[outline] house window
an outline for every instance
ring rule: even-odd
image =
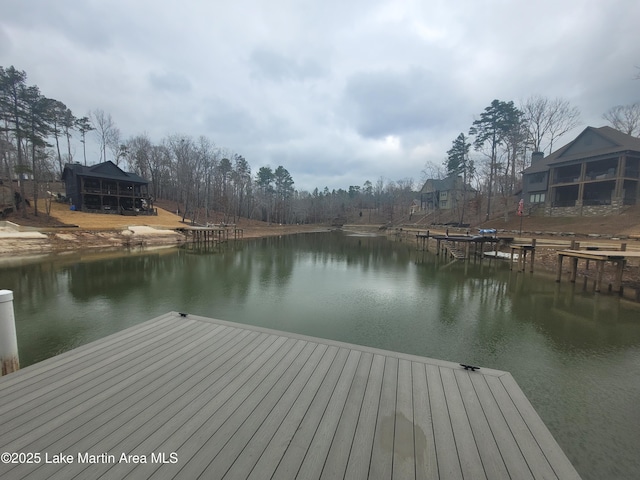
[[[545,199],[545,193],[538,193],[536,194],[531,194],[530,197],[530,203],[544,203]]]
[[[546,172],[542,172],[538,173],[532,174],[530,176],[530,183],[540,183],[544,182],[546,174]]]
[[[444,208],[448,207],[447,206],[447,202],[448,201],[444,200],[440,202],[440,206]]]

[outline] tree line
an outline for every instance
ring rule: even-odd
[[[217,145],[205,136],[194,138],[188,135],[172,134],[155,143],[144,133],[124,140],[112,116],[98,108],[83,116],[77,116],[61,101],[44,96],[36,85],[28,85],[26,73],[12,67],[0,67],[0,177],[8,179],[30,178],[33,186],[34,213],[38,215],[38,198],[43,186],[60,179],[65,164],[76,161],[72,138],[82,143],[82,162],[87,165],[86,145],[87,135],[92,133],[99,146],[99,158],[91,164],[110,160],[125,170],[137,174],[150,181],[150,191],[154,199],[173,202],[184,219],[207,223],[215,214],[226,222],[234,222],[242,217],[278,223],[319,223],[345,220],[358,214],[373,222],[392,222],[409,214],[412,202],[419,197],[413,179],[388,180],[381,177],[374,184],[369,180],[345,189],[296,190],[293,178],[284,166],[263,166],[253,173],[249,162],[240,154]],[[579,111],[565,100],[533,96],[517,107],[513,101],[494,100],[471,125],[467,133],[460,133],[453,142],[444,162],[445,173],[462,177],[465,192],[460,219],[462,223],[467,196],[467,185],[473,184],[478,206],[484,198],[487,219],[495,211],[495,201],[502,201],[506,212],[513,195],[521,186],[521,173],[528,165],[531,152],[537,151],[550,153],[560,137],[579,124]],[[635,136],[640,131],[640,103],[615,107],[602,116],[616,128]],[[25,182],[19,181],[19,198],[26,198]],[[22,213],[26,216],[25,202],[20,202]],[[471,159],[469,153],[472,146],[477,154]],[[426,177],[438,176],[424,172]]]
[[[65,164],[77,161],[72,143],[74,137],[82,143],[82,162],[87,166],[86,143],[88,134],[92,133],[99,146],[99,159],[88,163],[93,164],[109,160],[125,170],[138,174],[149,181],[150,192],[154,199],[172,201],[184,219],[205,223],[214,218],[226,222],[234,222],[242,217],[277,223],[320,223],[348,217],[362,211],[390,220],[407,209],[414,196],[412,180],[385,181],[381,177],[374,186],[369,180],[361,186],[350,186],[348,190],[315,189],[311,192],[296,190],[293,178],[284,166],[262,166],[253,174],[250,164],[241,154],[215,145],[213,141],[203,136],[196,139],[187,135],[172,134],[155,143],[144,133],[124,140],[112,116],[98,108],[83,117],[76,116],[62,101],[46,97],[36,85],[27,85],[27,74],[13,67],[0,67],[0,178],[19,180],[19,198],[33,197],[34,214],[38,216],[38,197],[50,182],[60,180]],[[19,179],[29,179],[34,189],[30,193],[25,191],[25,182]],[[19,202],[22,214],[26,216],[25,202]]]

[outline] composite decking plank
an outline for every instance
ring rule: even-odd
[[[452,369],[441,368],[440,372],[449,412],[450,417],[455,439],[455,443],[464,479],[465,478],[479,480],[487,478],[473,433],[465,406],[462,400],[462,397]]]
[[[392,477],[396,479],[409,480],[415,479],[415,460],[416,456],[414,439],[415,439],[414,427],[415,429],[413,396],[412,387],[413,383],[411,362],[401,359],[398,365],[397,398],[395,409],[395,436],[393,446],[393,468]]]
[[[240,477],[238,473],[231,473],[229,478],[246,478],[257,460],[256,444],[261,452],[267,442],[264,432],[270,437],[274,432],[308,380],[312,370],[310,366],[316,363],[321,358],[316,353],[318,345],[311,342],[304,342],[304,348],[294,360],[285,373],[275,382],[274,386],[249,415],[238,429],[230,435],[228,440],[216,455],[202,474],[203,478],[214,480],[224,478],[232,466],[236,466],[236,472],[244,469],[244,476]],[[254,454],[249,453],[253,446]]]
[[[524,457],[517,443],[513,433],[510,429],[487,383],[487,377],[480,375],[471,375],[470,378],[496,443],[506,467],[510,478],[528,480],[534,479],[531,470]]]
[[[412,362],[412,370],[414,413],[414,429],[415,461],[416,467],[415,474],[417,480],[430,480],[438,478],[438,467],[435,443],[431,408],[428,391],[425,364],[420,362]]]
[[[315,479],[320,478],[341,415],[343,411],[355,376],[362,352],[351,350],[339,379],[337,383],[317,429],[298,472],[298,478]]]
[[[250,480],[261,480],[267,478],[274,478],[274,473],[278,466],[282,457],[293,440],[294,436],[298,430],[318,393],[322,387],[339,351],[338,347],[322,345],[320,361],[313,370],[309,379],[287,413],[284,419],[271,438],[248,476],[228,477],[232,478],[246,478]]]
[[[283,401],[282,397],[289,389],[278,388],[273,390],[274,394],[272,399],[265,398],[264,406],[262,403],[254,412],[253,419],[261,423],[255,426],[247,425],[249,431],[255,433],[261,425],[264,420],[270,416],[277,407],[283,407],[282,410],[286,409],[290,406],[300,390],[299,388],[292,389]],[[242,452],[242,446],[246,446],[247,442],[245,440],[244,444],[238,444],[234,445],[230,442],[225,447],[229,447],[228,451],[221,451],[207,469],[203,473],[203,478],[214,479],[219,479],[224,477],[229,468],[237,458],[237,453]],[[289,373],[296,377],[298,372],[302,369],[302,365],[298,364],[301,360],[296,358],[296,364]],[[238,431],[234,437],[240,440],[240,434],[243,432]],[[312,372],[306,369],[306,374],[308,375]],[[290,378],[289,385],[294,378]],[[308,355],[305,355],[305,362]],[[310,346],[310,342],[305,342]],[[275,430],[275,425],[271,423]],[[242,478],[237,476],[235,478]]]
[[[563,453],[559,445],[542,420],[513,378],[511,374],[507,373],[499,378],[509,394],[515,406],[525,422],[554,471],[559,478],[568,479],[580,479],[579,474]]]
[[[224,421],[216,428],[220,421],[214,422],[206,439],[202,441],[195,441],[192,446],[185,444],[185,448],[197,450],[185,467],[180,471],[180,475],[186,478],[197,478],[201,477],[209,479],[220,478],[226,471],[233,460],[229,458],[237,448],[239,449],[247,443],[265,418],[271,411],[295,378],[300,369],[312,351],[308,342],[298,340],[292,346],[288,347],[285,355],[275,363],[273,368],[268,374],[264,375],[260,382],[247,398],[239,405],[230,405],[230,413],[219,411]],[[162,466],[155,477],[162,478]],[[299,357],[304,352],[303,358]]]
[[[8,396],[3,399],[8,408],[12,408],[14,403],[21,404],[28,401],[37,400],[38,396],[43,396],[50,390],[88,376],[95,375],[96,371],[118,360],[134,355],[143,346],[153,348],[154,342],[169,342],[171,333],[182,331],[185,335],[189,335],[189,325],[169,324],[167,328],[159,330],[160,336],[156,332],[153,336],[147,335],[135,335],[131,338],[127,337],[120,343],[110,348],[96,348],[93,355],[89,355],[80,359],[81,361],[66,363],[57,368],[51,370],[40,378],[33,378],[29,381],[13,385],[13,389]],[[23,370],[18,370],[17,376],[21,375]],[[24,371],[28,375],[29,366]]]
[[[46,425],[50,428],[63,424],[69,417],[64,414],[74,406],[84,403],[89,406],[101,398],[99,394],[105,391],[116,392],[128,385],[133,384],[144,371],[137,374],[131,374],[131,367],[153,370],[158,359],[165,357],[168,348],[178,348],[182,345],[187,345],[193,337],[188,335],[171,338],[159,348],[146,347],[142,349],[144,357],[129,356],[126,363],[117,362],[113,369],[109,369],[108,373],[90,375],[86,378],[84,383],[80,383],[85,376],[75,380],[71,384],[63,383],[56,389],[55,401],[49,401],[42,405],[43,400],[47,398],[36,394],[38,398],[32,399],[30,395],[22,406],[13,408],[7,415],[12,413],[13,417],[9,420],[0,419],[10,433],[2,436],[2,442],[10,442],[27,433]]]
[[[39,384],[33,384],[17,390],[9,397],[4,400],[6,410],[0,413],[0,422],[6,415],[15,416],[15,409],[22,408],[34,409],[26,406],[29,401],[36,405],[39,397],[46,397],[46,393],[64,386],[67,390],[79,385],[83,385],[87,378],[95,377],[105,369],[112,370],[114,365],[119,365],[127,362],[139,355],[143,351],[154,348],[158,345],[169,343],[173,341],[172,334],[191,335],[189,328],[179,325],[174,325],[168,330],[164,330],[153,336],[147,336],[124,343],[115,347],[111,350],[106,350],[96,357],[92,357],[83,362],[71,363],[66,370],[54,372]]]
[[[510,429],[513,433],[517,443],[523,455],[533,474],[535,479],[553,479],[557,477],[525,422],[513,402],[503,384],[499,378],[487,378],[487,383]]]
[[[386,358],[381,391],[379,406],[377,414],[369,476],[378,479],[384,479],[391,478],[393,467],[393,460],[395,433],[395,411],[397,396],[398,364],[398,359],[394,358]]]
[[[122,452],[115,441],[109,445],[105,438],[111,435],[121,438],[126,437],[127,433],[136,430],[140,423],[149,419],[147,407],[151,404],[165,403],[172,407],[176,395],[181,395],[180,390],[167,390],[164,383],[171,384],[173,379],[173,370],[165,369],[158,382],[153,384],[148,395],[143,397],[138,397],[138,401],[134,403],[129,402],[126,409],[120,403],[120,408],[107,400],[104,405],[105,409],[91,408],[85,411],[87,415],[93,415],[90,424],[85,423],[79,430],[72,430],[52,444],[46,451],[67,452],[75,454],[79,452],[101,453],[111,451]],[[53,478],[61,472],[55,472],[56,468],[49,465],[46,471],[37,471],[32,474],[34,478]],[[65,478],[71,471],[84,470],[88,466],[76,463],[63,473],[60,478]],[[194,382],[199,388],[202,378],[200,378],[200,382]],[[161,391],[166,395],[156,395]],[[215,359],[215,354],[210,356]],[[180,381],[174,385],[180,385]]]
[[[327,349],[326,345],[308,342],[309,346],[313,347],[313,351],[281,399],[269,413],[267,417],[239,454],[234,456],[232,465],[224,472],[214,472],[215,477],[221,478],[217,473],[223,473],[223,478],[248,478],[272,440],[276,444],[284,445],[284,441],[273,440],[277,437],[279,431],[286,425],[296,425],[300,423],[293,420],[295,408],[301,398],[305,389],[312,388],[314,376],[323,371],[320,363]],[[270,477],[272,470],[267,470],[264,466],[257,471],[266,478]],[[267,456],[270,458],[281,458],[277,454]],[[301,403],[308,406],[309,402],[302,401]],[[321,384],[318,380],[316,388]]]
[[[481,460],[488,479],[493,480],[508,479],[510,476],[502,457],[482,407],[476,391],[470,377],[480,375],[478,372],[470,372],[463,370],[455,370],[454,373],[461,395]]]
[[[102,339],[96,340],[68,351],[64,352],[44,361],[33,364],[9,375],[2,377],[2,388],[0,388],[0,400],[4,399],[6,395],[12,395],[16,388],[21,389],[28,385],[48,381],[51,375],[61,370],[64,371],[72,364],[82,360],[92,359],[94,354],[103,350],[107,350],[137,336],[141,338],[153,331],[156,327],[175,322],[172,314],[165,314],[161,316],[112,334]]]
[[[138,412],[144,409],[150,399],[161,400],[165,394],[185,382],[191,376],[197,375],[199,370],[193,368],[199,359],[211,360],[215,358],[207,349],[220,345],[222,353],[227,346],[232,346],[235,342],[224,343],[233,332],[228,327],[220,327],[228,331],[212,330],[209,334],[201,336],[198,341],[191,345],[194,355],[186,361],[177,362],[173,369],[162,368],[165,362],[157,364],[157,369],[113,395],[107,395],[97,404],[82,403],[65,412],[65,422],[54,427],[47,426],[45,434],[41,433],[44,427],[28,433],[12,443],[12,448],[35,452],[52,451],[64,452],[80,437],[95,436],[97,430],[108,422],[108,427],[114,429],[120,424],[133,419]],[[169,354],[166,360],[170,362],[180,356],[180,351]],[[246,331],[239,331],[238,338],[243,338],[250,333]],[[181,375],[189,368],[194,369],[189,376]],[[208,342],[213,337],[217,337],[215,342]],[[24,465],[23,470],[29,470],[28,465]]]
[[[362,407],[365,391],[373,360],[373,354],[364,352],[360,358],[356,373],[345,404],[345,407],[342,412],[325,463],[321,476],[321,479],[325,480],[339,478],[344,478],[350,451],[353,444],[359,413]]]
[[[116,450],[130,452],[134,450],[149,452],[159,451],[159,446],[170,437],[190,419],[206,410],[217,399],[221,402],[228,398],[258,369],[263,358],[269,356],[276,339],[273,335],[257,334],[249,343],[225,362],[222,367],[206,371],[210,373],[204,377],[202,382],[194,387],[195,391],[178,389],[171,392],[164,398],[158,409],[146,409],[132,420],[99,436],[89,445],[86,441],[75,447],[84,451],[101,452]],[[133,469],[134,465],[127,464],[109,465],[104,464],[91,466],[90,474],[94,479],[107,472],[112,478],[122,478]],[[79,466],[77,470],[86,470],[89,466]],[[66,478],[61,474],[60,479]]]
[[[373,440],[375,432],[378,410],[385,366],[385,357],[381,355],[374,355],[370,376],[368,380],[357,425],[344,479],[361,479],[368,478],[373,446]]]
[[[458,364],[190,315],[186,318],[171,312],[108,337],[0,379],[0,397],[12,403],[15,419],[4,410],[0,416],[0,443],[5,451],[56,453],[127,453],[145,455],[178,452],[178,464],[152,464],[113,463],[57,465],[0,465],[0,478],[58,479],[187,478],[215,479],[310,478],[462,478],[480,478],[485,471],[487,478],[580,478],[509,373],[486,369],[476,372],[463,371]],[[18,401],[22,393],[28,400],[24,405]]]
[[[242,325],[232,322],[193,315],[189,315],[188,319],[197,319],[206,322],[245,328],[274,335],[285,335],[290,338],[299,339],[315,342],[319,341],[330,346],[335,346],[339,348],[353,349],[386,357],[392,357],[398,359],[405,359],[411,361],[421,362],[427,364],[456,369],[460,367],[459,363],[415,355],[392,351],[361,345],[357,345],[339,341],[288,332],[280,331],[268,328],[249,325]],[[499,377],[506,372],[483,367],[482,374],[486,376],[494,376]]]
[[[215,330],[221,335],[209,344],[207,335],[202,337],[203,344],[187,362],[181,362],[175,371],[159,370],[141,382],[129,386],[116,398],[106,398],[102,405],[89,408],[83,405],[78,406],[76,416],[62,426],[50,430],[22,448],[29,451],[67,451],[74,443],[84,439],[99,438],[135,420],[136,416],[155,405],[160,405],[167,394],[177,388],[191,389],[202,382],[204,375],[202,365],[197,364],[202,360],[211,363],[224,361],[228,350],[232,353],[257,334],[244,330],[234,330],[228,327],[223,327],[222,331]],[[207,348],[215,348],[214,354]],[[29,470],[28,466],[24,465],[23,470]]]
[[[439,367],[434,365],[426,365],[427,379],[427,385],[432,416],[439,477],[445,479],[462,479],[463,477],[454,434],[451,422],[450,413],[447,403]]]
[[[180,464],[171,466],[177,475],[185,467],[196,452],[194,446],[206,441],[209,435],[222,425],[227,417],[259,386],[265,376],[269,374],[286,354],[289,349],[296,341],[285,337],[275,337],[270,345],[264,349],[256,360],[257,366],[249,364],[251,368],[239,375],[214,397],[200,404],[187,409],[184,415],[179,416],[180,422],[177,429],[171,427],[172,433],[166,436],[166,423],[160,429],[145,437],[135,445],[131,438],[126,439],[125,448],[131,451],[156,451],[175,452],[181,460]],[[131,473],[134,477],[148,475],[148,478],[164,478],[171,473],[167,468],[161,470],[159,465],[155,466],[136,465]],[[109,471],[105,478],[120,478],[120,473],[117,468],[122,465],[118,465]]]
[[[276,479],[289,479],[296,478],[301,465],[307,453],[311,441],[316,431],[329,402],[349,355],[349,350],[341,348],[338,352],[319,390],[310,405],[304,417],[286,450],[272,477]]]

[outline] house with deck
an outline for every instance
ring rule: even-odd
[[[65,165],[62,176],[62,180],[65,184],[67,198],[75,209],[86,212],[101,213],[111,213],[127,215],[152,215],[156,213],[148,188],[148,181],[134,173],[126,172],[110,161],[102,163],[90,166],[84,166],[78,163],[70,163]]]
[[[606,126],[598,128],[588,127],[571,142],[546,157],[540,152],[535,152],[532,156],[532,165],[523,172],[523,188],[526,210],[531,214],[554,216],[595,216],[621,213],[625,206],[637,205],[640,194],[640,139]]]

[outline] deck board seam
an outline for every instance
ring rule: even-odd
[[[286,410],[281,412],[279,424],[281,425],[283,421],[290,413],[311,380],[314,369],[319,365],[326,350],[321,353],[321,346],[317,343],[307,342],[306,348],[311,347],[305,364],[301,366],[290,384],[283,393],[280,400],[288,394],[292,388],[297,391],[287,404]],[[220,478],[225,478],[236,465],[242,455],[250,448],[255,451],[254,460],[246,475],[250,476],[262,456],[277,433],[278,428],[271,428],[271,435],[264,435],[265,439],[262,445],[254,446],[250,444],[260,441],[256,439],[266,427],[270,421],[275,421],[274,416],[278,417],[274,412],[278,406],[283,405],[278,401],[255,430],[245,445],[237,455],[224,474]]]
[[[481,411],[482,411],[483,417],[488,427],[496,447],[498,453],[506,471],[509,474],[507,463],[504,457],[503,451],[499,448],[498,440],[496,437],[494,429],[491,428],[491,423],[489,420],[485,406],[481,400],[476,384],[471,380],[471,374],[469,374],[469,381],[475,395],[478,400],[478,404]]]
[[[223,443],[213,442],[217,451],[201,471],[197,477],[211,478],[211,474],[206,473],[212,468],[211,466],[217,459],[222,457],[225,448],[251,419],[255,415],[259,408],[272,394],[280,400],[295,377],[288,379],[289,384],[279,385],[286,382],[286,375],[290,369],[295,368],[296,359],[302,355],[308,342],[297,340],[288,350],[282,358],[275,362],[271,370],[263,375],[260,381],[247,397],[237,408],[235,412],[225,419],[215,432],[211,432],[209,437],[194,456],[206,449],[208,454],[213,453],[206,447],[218,436],[220,431],[233,424],[232,420],[237,423],[226,439],[222,438]],[[250,409],[243,418],[235,420],[234,417],[240,409],[244,407],[247,402]],[[264,388],[263,384],[267,387],[266,391],[260,391],[260,397],[255,400],[251,406],[252,394],[260,389]],[[268,381],[273,374],[278,376],[272,383]],[[258,425],[251,435],[255,434]],[[282,364],[286,361],[286,367]],[[233,463],[227,467],[227,471]],[[269,411],[273,410],[273,405]],[[282,392],[278,394],[281,388]]]
[[[171,404],[162,406],[159,414],[179,408],[178,413],[188,407],[203,401],[204,395],[216,392],[212,398],[213,399],[227,388],[234,380],[230,380],[214,389],[215,383],[231,375],[230,373],[239,367],[247,357],[251,356],[252,352],[257,350],[257,346],[261,345],[274,337],[258,332],[251,332],[256,334],[253,338],[249,338],[249,342],[241,348],[240,353],[250,348],[250,351],[240,357],[239,353],[229,358],[214,370],[216,371],[220,368],[224,369],[216,375],[214,375],[211,382],[205,384],[193,398],[186,400],[186,403],[179,403],[178,400],[186,399],[187,392],[182,392]],[[152,431],[148,426],[145,428],[148,434],[143,438],[139,440],[135,440],[137,443],[131,446],[121,444],[121,448],[125,448],[129,451],[133,451],[140,448],[144,444],[154,442],[155,448],[159,448],[165,442],[156,439],[158,432],[167,428],[167,422],[156,426]],[[200,408],[189,417],[185,419],[185,423],[192,419],[208,402],[207,400]],[[108,436],[99,440],[98,443],[108,441],[119,431],[115,431]],[[107,471],[99,476],[105,475],[117,466],[107,467]],[[172,435],[184,425],[180,424],[173,430]],[[147,419],[143,425],[148,425],[153,419]],[[127,467],[123,467],[119,465],[120,469],[129,468],[133,469],[135,466]],[[107,449],[112,447],[105,447],[101,450]],[[214,372],[209,372],[210,375]]]

